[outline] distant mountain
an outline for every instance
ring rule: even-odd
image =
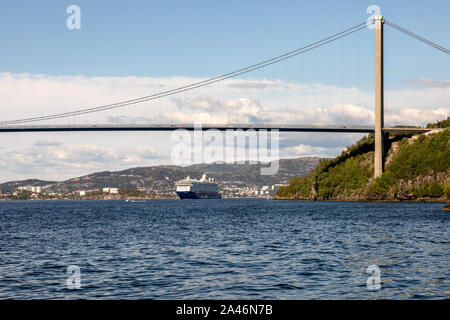
[[[261,175],[260,167],[269,167],[268,163],[248,164],[197,164],[185,167],[169,165],[162,166],[137,167],[119,171],[103,171],[75,178],[60,182],[35,180],[14,181],[0,184],[0,190],[6,192],[16,190],[18,186],[30,185],[35,186],[46,186],[45,191],[64,193],[72,192],[78,190],[97,190],[106,187],[111,187],[133,189],[144,189],[149,192],[166,193],[174,191],[174,182],[189,176],[193,178],[200,178],[204,172],[222,186],[229,186],[256,188],[278,184],[287,184],[292,177],[308,175],[312,169],[319,164],[320,157],[304,157],[293,159],[279,159],[279,171],[273,175]]]
[[[27,179],[29,180],[24,180],[12,181],[1,184],[0,185],[0,190],[4,192],[10,192],[16,190],[18,187],[23,186],[34,186],[34,187],[38,186],[42,187],[52,185],[58,182],[56,181],[47,181],[36,179]]]

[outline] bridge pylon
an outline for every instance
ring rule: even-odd
[[[383,62],[383,29],[384,19],[382,15],[377,15],[375,18],[375,143],[374,166],[374,177],[376,178],[382,175],[384,167],[384,137],[383,133],[384,121],[384,105]]]

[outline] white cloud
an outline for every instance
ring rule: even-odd
[[[418,78],[411,81],[420,84],[424,86],[430,87],[449,88],[450,86],[450,80],[440,81],[438,81],[424,77],[421,78]]]
[[[36,141],[35,140],[34,146],[40,147],[57,146],[61,145],[62,143],[59,141],[47,139],[40,139]]]
[[[9,179],[8,176],[12,176],[16,175],[28,178],[32,177],[36,177],[44,179],[65,179],[80,175],[97,171],[101,171],[129,167],[148,165],[153,165],[152,160],[165,158],[163,157],[167,155],[151,147],[137,147],[130,151],[123,150],[119,150],[92,145],[66,145],[58,141],[48,142],[37,141],[30,147],[29,147],[0,154],[0,168],[4,170],[2,180]]]
[[[292,147],[290,147],[283,149],[280,155],[282,158],[303,157],[312,156],[325,157],[329,157],[330,149],[332,149],[333,153],[338,153],[343,150],[341,147],[335,148],[337,147],[331,148],[317,147],[310,145],[302,144]]]
[[[172,100],[175,105],[181,109],[189,109],[194,110],[198,109],[206,111],[215,111],[219,110],[224,107],[226,107],[218,97],[212,96],[201,96],[194,98],[189,98],[182,100],[176,97],[175,96]]]

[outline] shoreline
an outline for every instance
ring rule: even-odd
[[[294,201],[317,202],[359,202],[363,203],[370,202],[376,202],[399,203],[442,203],[447,205],[445,206],[446,210],[450,210],[450,204],[447,204],[447,199],[425,199],[403,200],[377,200],[347,199],[343,200],[337,199],[318,199],[314,200],[308,199],[280,198],[275,197],[271,198],[244,198],[223,198],[219,200],[240,199],[259,199],[263,200],[286,201]],[[91,201],[96,200],[107,201],[146,200],[182,200],[177,197],[156,197],[152,198],[96,198],[74,199],[7,199],[0,199],[0,201],[10,202],[21,201]],[[208,199],[195,199],[198,200],[210,200]]]
[[[279,201],[297,201],[320,202],[385,202],[398,203],[402,202],[411,203],[447,203],[448,200],[444,198],[428,199],[411,199],[407,200],[391,199],[381,200],[383,199],[314,199],[316,200],[310,199],[305,199],[287,198],[273,197],[272,200]]]
[[[0,199],[0,201],[38,201],[81,201],[92,200],[115,201],[119,200],[122,201],[131,200],[129,201],[136,200],[163,200],[167,199],[182,200],[177,196],[172,197],[150,197],[144,198],[146,197],[138,198],[140,197],[120,198],[107,197],[103,198],[76,198],[72,199],[64,198],[42,199],[34,198],[36,199]],[[252,197],[233,198],[229,197],[224,197],[218,200],[241,199],[256,199],[269,200],[273,200],[272,198]],[[211,200],[209,199],[194,199],[197,200]]]

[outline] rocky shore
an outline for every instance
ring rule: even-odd
[[[341,202],[412,202],[443,203],[447,203],[447,197],[437,198],[429,198],[407,199],[394,198],[382,199],[373,199],[361,197],[345,197],[334,199],[314,199],[298,197],[286,197],[274,196],[271,200],[289,200],[296,201],[294,200],[307,201],[318,201]],[[448,202],[446,206],[450,211],[450,205]]]

